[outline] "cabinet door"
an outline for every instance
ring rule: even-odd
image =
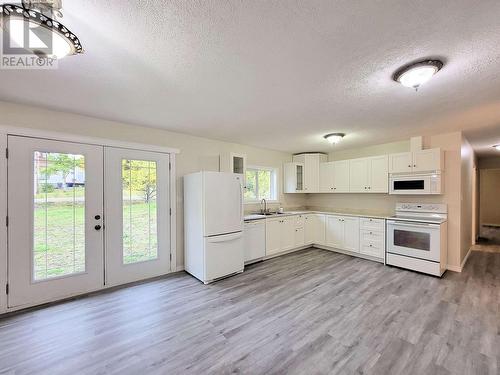
[[[413,167],[412,168],[413,163],[412,152],[401,153],[393,154],[389,155],[389,173],[396,173],[411,172]]]
[[[325,215],[317,214],[313,214],[311,215],[306,215],[305,218],[304,232],[305,240],[305,244],[312,244],[325,245]]]
[[[281,251],[281,219],[266,219],[266,255],[270,255],[278,253]]]
[[[350,189],[349,181],[350,177],[350,165],[349,160],[344,160],[342,161],[338,161],[334,162],[333,172],[333,176],[334,192],[337,193],[349,193]]]
[[[314,223],[315,233],[314,243],[320,245],[324,245],[325,243],[326,229],[326,220],[325,222],[326,217],[325,215],[317,214],[318,215],[314,215],[313,219]]]
[[[441,164],[441,153],[440,149],[429,149],[417,151],[413,153],[413,171],[418,172],[434,171],[442,169]]]
[[[345,217],[342,218],[344,225],[344,238],[343,249],[354,252],[359,252],[359,238],[360,234],[359,223],[359,218],[355,217]]]
[[[285,251],[293,249],[295,246],[295,234],[296,224],[295,226],[296,221],[295,217],[289,216],[281,219],[281,233],[280,231],[281,239],[281,251]]]
[[[326,221],[326,245],[332,247],[342,249],[343,248],[344,236],[344,223],[341,217],[335,216],[327,216]]]
[[[319,192],[319,155],[315,154],[305,154],[305,160],[304,173],[305,171],[304,188],[305,192],[312,193]]]
[[[230,168],[232,173],[238,174],[245,175],[246,169],[246,155],[240,154],[230,153]]]
[[[370,159],[354,159],[350,161],[350,192],[368,192],[369,182],[369,163]]]
[[[326,193],[333,192],[334,190],[334,164],[333,162],[329,162],[327,163],[321,163],[320,166],[320,192]]]
[[[306,244],[313,244],[315,239],[315,225],[314,216],[316,215],[306,215],[304,219],[304,240]]]
[[[382,156],[374,157],[370,158],[370,166],[369,170],[370,176],[369,192],[376,193],[388,193],[389,189],[388,164],[388,158],[387,154]]]
[[[295,228],[295,237],[294,235],[295,241],[295,246],[293,247],[300,247],[305,245],[305,236],[304,227],[300,228]]]
[[[303,172],[304,168],[303,164],[299,163],[291,162],[293,163],[284,163],[284,193],[301,193],[303,189]]]

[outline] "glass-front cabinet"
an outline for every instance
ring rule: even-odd
[[[284,168],[284,193],[304,193],[304,164],[302,163],[290,162],[292,163],[285,163]]]

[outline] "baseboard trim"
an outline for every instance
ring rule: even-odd
[[[472,246],[471,246],[468,251],[462,262],[460,266],[457,266],[447,265],[447,270],[449,270],[455,272],[461,273],[472,251]]]
[[[448,271],[456,272],[458,273],[462,272],[462,268],[461,266],[457,266],[447,265],[447,267],[446,267]]]

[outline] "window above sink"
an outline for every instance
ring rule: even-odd
[[[250,166],[247,167],[245,176],[246,180],[245,203],[258,203],[263,199],[269,202],[277,202],[278,198],[278,179],[277,177],[278,173],[277,168],[269,167],[262,167]]]

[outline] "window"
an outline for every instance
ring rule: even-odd
[[[263,167],[248,167],[246,171],[246,181],[245,202],[256,202],[265,199],[270,201],[277,200],[278,195],[277,192],[277,171],[275,168]]]

